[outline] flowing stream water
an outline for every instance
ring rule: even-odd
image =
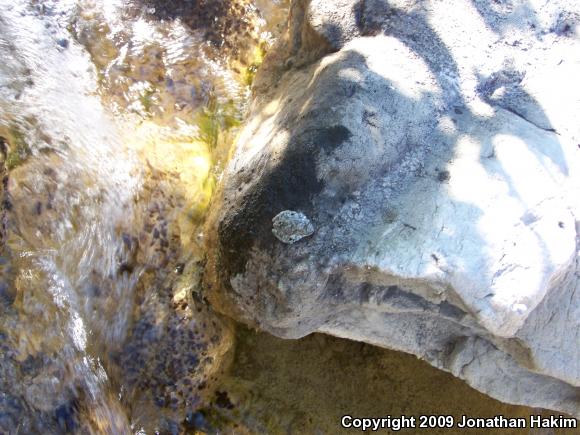
[[[287,4],[264,0],[256,1],[72,0],[0,0],[0,170],[2,179],[0,219],[0,433],[179,433],[196,427],[197,411],[208,401],[222,372],[227,369],[233,336],[232,324],[214,313],[203,298],[199,283],[203,260],[203,221],[212,193],[245,110],[253,73],[284,19]]]

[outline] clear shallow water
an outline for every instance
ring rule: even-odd
[[[535,410],[501,404],[467,387],[464,383],[405,354],[316,334],[291,342],[236,327],[236,353],[232,355],[233,325],[213,313],[204,301],[199,282],[203,259],[201,227],[211,195],[248,101],[248,84],[276,28],[284,24],[286,7],[271,0],[235,3],[233,10],[217,2],[154,0],[14,1],[0,0],[0,269],[0,433],[195,433],[196,428],[213,427],[223,433],[337,433],[341,415],[449,414],[526,416]]]
[[[243,1],[219,3],[144,1],[0,1],[0,167],[2,182],[0,269],[0,431],[8,433],[178,433],[195,420],[195,411],[205,405],[227,363],[232,340],[232,324],[214,314],[204,301],[198,284],[203,259],[201,226],[215,184],[245,109],[252,74],[283,15],[284,6],[264,2],[258,6]]]

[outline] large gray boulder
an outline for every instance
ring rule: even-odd
[[[412,353],[461,378],[480,391],[507,402],[554,409],[580,416],[580,213],[579,198],[580,88],[580,7],[568,2],[502,2],[461,0],[449,5],[439,1],[336,1],[294,1],[288,33],[266,62],[256,83],[254,106],[223,179],[208,227],[208,265],[205,279],[210,299],[222,312],[281,337],[296,338],[318,331]],[[301,216],[299,221],[284,226],[300,232],[279,238],[272,220],[285,210],[283,216]]]

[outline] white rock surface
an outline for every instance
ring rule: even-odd
[[[304,62],[296,69],[266,65],[257,84],[257,99],[224,178],[221,197],[211,220],[209,266],[206,281],[211,287],[210,297],[224,312],[280,336],[293,338],[319,331],[412,353],[467,381],[472,386],[500,400],[563,411],[580,417],[580,208],[579,204],[580,110],[580,6],[565,1],[499,2],[459,0],[452,7],[441,1],[342,1],[331,4],[295,2],[289,40],[269,62],[279,61],[285,51]],[[280,244],[265,229],[274,216],[287,208],[306,214],[318,230],[296,245]],[[326,40],[326,56],[306,66],[318,37]]]

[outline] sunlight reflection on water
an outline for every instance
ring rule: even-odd
[[[3,146],[0,169],[4,178],[2,215],[3,226],[0,253],[0,332],[3,352],[0,358],[0,429],[11,433],[17,425],[22,433],[49,432],[125,433],[171,429],[207,399],[223,366],[222,361],[232,341],[230,324],[214,314],[200,297],[198,285],[202,257],[200,228],[218,175],[243,116],[248,97],[247,72],[271,40],[266,22],[251,3],[241,2],[238,9],[215,9],[239,24],[239,32],[224,36],[223,45],[196,9],[184,9],[181,16],[159,15],[163,11],[146,1],[0,1],[0,135]]]

